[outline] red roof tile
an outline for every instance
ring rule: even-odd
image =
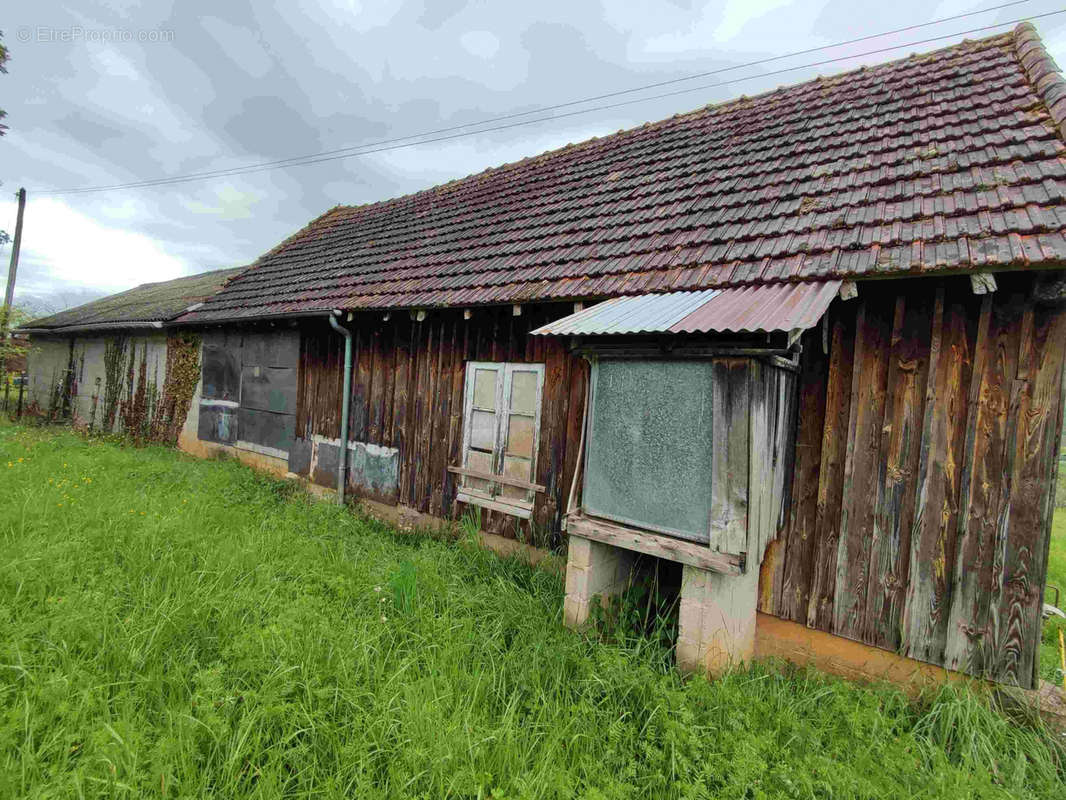
[[[364,206],[334,208],[268,253],[183,321],[194,322],[368,307],[419,307],[518,302],[847,277],[1051,266],[1066,260],[1066,84],[1030,24],[1012,32],[707,108],[521,161],[398,199]]]

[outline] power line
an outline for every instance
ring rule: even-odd
[[[835,48],[909,31],[1027,3],[1031,0],[1013,0],[996,6],[946,17],[924,23],[917,24],[839,42],[694,74],[584,98],[488,118],[482,120],[381,140],[303,155],[238,167],[222,168],[189,174],[197,176],[212,177],[237,169],[285,165],[307,159],[357,151],[366,148],[413,140],[472,127],[490,124],[639,92],[778,61],[793,57]]]
[[[301,156],[228,168],[221,168],[179,175],[96,186],[56,190],[39,190],[39,194],[54,195],[87,193],[183,183],[210,178],[236,176],[283,167],[311,165],[358,155],[367,155],[416,145],[433,143],[584,114],[726,85],[759,77],[764,77],[945,39],[964,34],[1018,23],[1021,19],[977,28],[947,35],[830,59],[726,81],[665,93],[504,125],[500,125],[448,136],[436,135],[573,106],[687,81],[818,51],[925,27],[1021,4],[1029,0],[1014,0],[1005,4],[862,37],[834,44],[817,47],[688,76],[576,100],[449,127]],[[1027,18],[1036,19],[1050,13]]]
[[[699,74],[526,111],[426,132],[318,153],[273,161],[166,177],[106,185],[58,190],[39,190],[37,194],[50,195],[81,194],[132,188],[142,188],[191,182],[210,178],[235,176],[287,167],[311,165],[450,140],[576,116],[730,85],[742,82],[935,42],[1012,25],[1028,20],[1039,19],[1066,13],[1066,9],[1059,10],[910,42],[822,60],[743,77],[576,110],[558,114],[454,133],[450,132],[594,101],[600,99],[622,95],[742,68],[776,61],[801,54],[818,51],[927,26],[1023,3],[1029,0],[1016,1],[975,12],[971,12],[834,44],[769,58]]]

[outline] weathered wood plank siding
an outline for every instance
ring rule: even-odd
[[[482,511],[484,529],[510,536],[532,537],[542,545],[558,535],[577,455],[588,365],[567,351],[566,342],[552,338],[527,336],[529,331],[571,312],[569,305],[525,306],[517,317],[510,307],[476,309],[467,321],[461,311],[429,311],[424,322],[413,321],[407,312],[393,312],[386,321],[382,312],[360,313],[349,326],[353,331],[353,362],[350,439],[399,451],[397,502],[433,516],[452,518],[462,514],[464,506],[455,502],[459,479],[447,469],[460,464],[463,424],[463,391],[466,361],[473,360],[545,363],[545,378],[535,482],[548,490],[537,494],[531,523],[498,512]],[[297,416],[297,435],[306,439],[316,436],[339,438],[343,340],[324,323],[315,322],[304,325]]]
[[[927,279],[864,284],[855,301],[835,302],[824,325],[806,334],[798,377],[758,367],[751,376],[722,367],[723,388],[742,376],[746,385],[795,380],[800,389],[757,393],[769,404],[760,438],[783,444],[742,453],[751,430],[726,432],[719,457],[712,524],[730,541],[776,525],[777,539],[764,535],[748,540],[749,557],[764,550],[758,607],[763,611],[938,665],[1028,687],[1033,681],[1051,511],[1054,456],[1061,430],[1063,359],[1066,348],[1066,310],[1037,301],[1032,274],[999,275],[999,290],[976,297],[967,278]],[[456,518],[464,508],[456,502],[457,478],[447,470],[461,459],[464,368],[468,360],[543,363],[545,375],[535,482],[544,485],[529,523],[497,512],[481,512],[488,531],[556,543],[578,457],[587,367],[559,338],[527,336],[529,331],[570,311],[566,305],[525,306],[518,317],[510,307],[476,310],[468,321],[460,311],[432,311],[422,323],[403,313],[358,315],[355,323],[351,439],[398,451],[395,502],[435,516]],[[342,339],[317,321],[304,326],[296,426],[298,437],[338,437]],[[789,487],[764,480],[784,457],[795,460]],[[724,395],[712,399],[723,420],[736,412]],[[738,527],[738,507],[747,511],[748,533]],[[724,456],[747,469],[722,470]]]
[[[1033,686],[1051,508],[1051,478],[1061,424],[1063,360],[1066,349],[1066,309],[1034,301],[1032,275],[1000,275],[998,292],[975,297],[967,278],[867,284],[856,301],[834,304],[827,325],[828,354],[824,354],[821,329],[805,337],[794,477],[790,513],[773,551],[774,565],[763,570],[760,603],[762,611],[952,669],[1027,687]]]

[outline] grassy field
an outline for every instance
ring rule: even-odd
[[[160,448],[134,449],[52,430],[0,426],[0,797],[256,797],[909,798],[1065,797],[1066,756],[1048,732],[998,714],[978,695],[954,688],[913,703],[891,689],[859,687],[806,671],[765,664],[718,681],[681,680],[672,668],[670,651],[643,639],[606,642],[569,633],[560,626],[562,590],[558,577],[460,544],[396,532],[300,494],[234,463],[198,461]]]
[[[1049,555],[1047,581],[1048,585],[1057,587],[1060,591],[1059,605],[1066,610],[1066,508],[1058,507],[1053,521]],[[1058,632],[1061,628],[1066,634],[1066,620],[1051,617],[1045,624],[1040,656],[1041,662],[1041,677],[1062,686],[1061,667],[1061,659],[1058,640]],[[1060,465],[1059,485],[1066,485],[1066,474]],[[1055,601],[1055,593],[1049,590],[1046,594],[1045,600],[1050,603]]]
[[[1058,479],[1056,486],[1056,508],[1053,522],[1049,553],[1047,583],[1049,587],[1057,587],[1060,593],[1059,606],[1066,610],[1066,460],[1060,456]],[[1058,632],[1061,628],[1066,634],[1066,621],[1052,617],[1045,623],[1043,639],[1040,656],[1041,664],[1041,677],[1062,686],[1061,663],[1058,640]],[[1048,591],[1045,598],[1046,602],[1052,603],[1056,600],[1054,591]]]

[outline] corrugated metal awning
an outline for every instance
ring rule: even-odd
[[[817,282],[778,284],[635,296],[615,298],[563,318],[533,331],[531,335],[599,335],[659,333],[761,332],[806,330],[816,325],[840,289],[841,280]]]

